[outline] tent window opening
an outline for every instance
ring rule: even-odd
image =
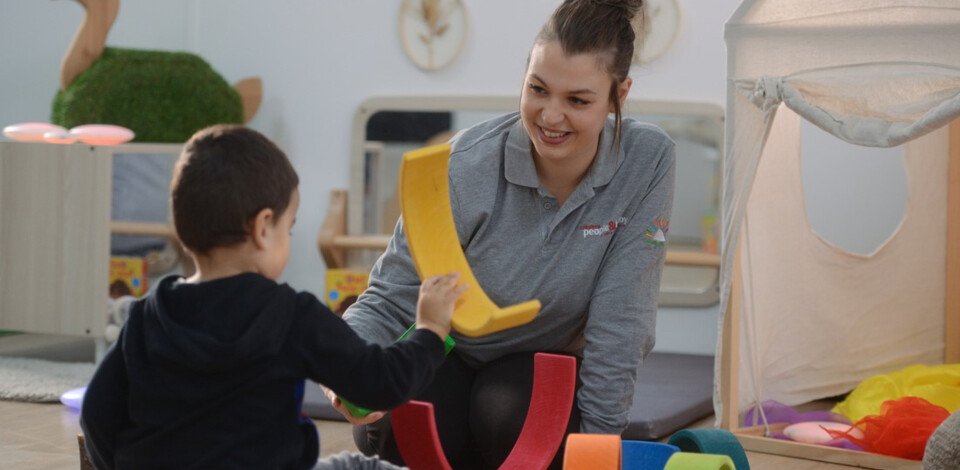
[[[830,244],[851,253],[868,256],[880,249],[896,232],[904,219],[907,194],[907,183],[903,146],[887,148],[864,147],[845,142],[830,135],[809,122],[801,119],[800,137],[801,141],[801,173],[806,215],[810,229]]]

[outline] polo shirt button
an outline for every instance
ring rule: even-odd
[[[550,202],[546,202],[543,207],[548,210],[552,208],[552,204]]]

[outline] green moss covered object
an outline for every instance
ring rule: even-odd
[[[112,124],[126,127],[134,131],[138,142],[184,142],[196,131],[209,125],[220,123],[243,123],[243,111],[240,96],[206,61],[191,53],[106,48],[102,56],[88,69],[81,73],[67,89],[57,93],[53,105],[52,122],[67,128],[85,124]]]

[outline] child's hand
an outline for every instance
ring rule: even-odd
[[[466,284],[458,284],[460,277],[458,273],[452,273],[447,275],[431,277],[422,282],[417,307],[417,328],[427,328],[437,334],[442,341],[449,334],[452,316],[456,302],[467,289]]]
[[[331,390],[321,385],[321,388],[326,396],[331,402],[335,409],[339,412],[353,425],[366,425],[380,420],[386,413],[382,411],[375,411],[364,417],[357,417],[350,413],[336,394]]]

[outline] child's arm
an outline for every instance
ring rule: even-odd
[[[405,340],[386,347],[370,344],[358,337],[349,326],[320,304],[312,295],[301,295],[301,306],[307,310],[301,317],[302,325],[295,326],[295,337],[300,346],[307,376],[360,406],[373,409],[389,409],[404,402],[429,384],[435,370],[444,360],[444,346],[440,334],[448,331],[454,304],[464,288],[457,285],[455,276],[440,282],[425,283],[425,303],[418,310],[418,328]]]
[[[116,439],[119,432],[130,425],[127,402],[127,380],[124,361],[122,355],[123,334],[116,344],[110,349],[97,369],[85,392],[81,412],[80,423],[84,434],[86,450],[93,466],[101,470],[114,468],[114,462]]]
[[[375,410],[386,410],[403,403],[426,386],[444,358],[443,343],[436,334],[426,329],[415,330],[407,340],[385,347],[367,343],[332,312],[317,311],[306,316],[317,317],[320,321],[304,323],[299,331],[302,357],[306,376],[332,390],[338,395],[346,398],[356,405]]]
[[[368,420],[364,418],[376,413],[371,410],[357,406],[345,400],[342,400],[331,391],[323,387],[324,392],[337,411],[343,414],[354,425],[366,424],[378,420],[379,418]],[[455,347],[455,342],[449,335],[445,337],[444,346],[445,354],[449,355],[450,351]],[[411,333],[417,329],[418,325],[414,324],[397,339],[397,341],[405,340]],[[377,413],[382,417],[383,413]]]

